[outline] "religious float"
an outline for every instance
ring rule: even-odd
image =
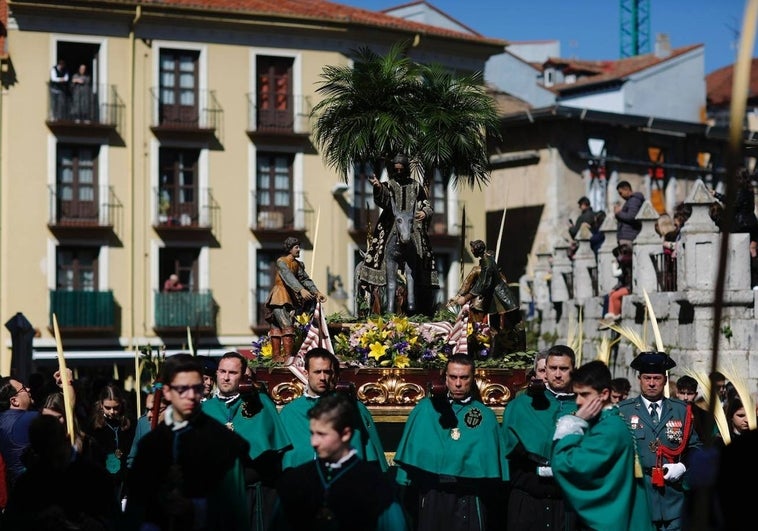
[[[373,315],[359,322],[327,322],[317,309],[311,317],[305,314],[298,317],[297,341],[300,345],[296,356],[286,364],[272,363],[269,336],[261,336],[245,354],[250,357],[256,380],[278,406],[282,406],[302,395],[307,382],[302,358],[309,349],[320,346],[333,352],[340,361],[339,385],[365,404],[373,415],[387,451],[394,450],[409,412],[418,402],[431,393],[444,392],[443,369],[448,356],[454,353],[467,352],[476,359],[475,379],[483,402],[501,416],[508,401],[527,384],[527,372],[531,368],[535,352],[513,349],[513,331],[494,333],[485,325],[468,321],[468,304],[455,313],[449,311],[445,320],[427,320],[399,315]]]

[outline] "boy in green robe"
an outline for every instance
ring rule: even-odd
[[[575,414],[563,416],[559,419],[555,430],[551,463],[554,478],[563,491],[568,502],[577,514],[583,528],[600,530],[637,531],[653,531],[653,527],[641,472],[635,475],[636,449],[633,437],[618,409],[611,402],[611,372],[602,361],[596,360],[577,368],[572,374],[572,382],[578,408]]]

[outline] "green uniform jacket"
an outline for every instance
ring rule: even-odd
[[[202,411],[224,425],[231,421],[235,432],[247,441],[250,445],[249,454],[250,459],[254,460],[267,451],[284,451],[293,446],[281,422],[275,405],[268,396],[259,393],[258,397],[262,408],[250,418],[246,418],[243,414],[243,400],[238,398],[229,404],[217,397],[202,402]]]
[[[572,434],[554,441],[551,462],[554,477],[564,493],[566,499],[582,521],[585,526],[597,530],[636,531],[653,531],[643,480],[634,477],[635,446],[631,433],[616,407],[602,411],[598,418],[590,421],[590,425],[583,435]]]
[[[498,427],[496,415],[486,406],[475,399],[466,404],[452,404],[452,412],[455,416],[451,421],[452,428],[442,428],[440,421],[440,413],[434,406],[431,398],[424,398],[410,413],[394,459],[400,467],[409,466],[434,474],[476,479],[486,478],[506,481],[509,479],[507,461],[504,454],[502,435]]]
[[[285,430],[294,448],[284,454],[282,465],[284,469],[298,466],[307,462],[314,460],[315,453],[310,441],[310,434],[308,412],[315,404],[318,398],[301,396],[283,407],[280,412],[280,417]],[[352,447],[356,449],[359,457],[366,462],[377,462],[382,471],[386,471],[388,467],[381,441],[371,414],[363,403],[356,402],[362,423],[354,428],[353,436],[350,443]]]
[[[506,407],[503,416],[502,429],[505,441],[505,456],[508,457],[521,444],[525,451],[549,460],[552,450],[552,440],[557,419],[566,414],[573,413],[577,408],[573,397],[560,400],[548,389],[536,397],[525,393],[518,394]]]
[[[676,398],[663,398],[659,423],[655,426],[651,417],[640,396],[620,402],[618,405],[620,412],[634,435],[641,464],[645,473],[644,482],[653,521],[667,521],[682,517],[685,509],[685,486],[686,473],[679,481],[673,482],[666,481],[663,488],[653,486],[650,474],[650,468],[656,465],[656,456],[655,447],[656,441],[670,448],[677,448],[683,436],[686,414],[686,403]],[[692,426],[687,446],[679,460],[687,466],[689,455],[693,449],[701,448],[702,444]],[[664,456],[663,465],[669,462]]]

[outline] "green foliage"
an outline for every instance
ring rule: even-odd
[[[316,92],[324,98],[313,108],[314,139],[328,166],[334,168],[346,182],[354,163],[370,163],[378,172],[383,162],[398,152],[407,154],[416,168],[429,176],[438,168],[445,177],[452,175],[456,183],[462,178],[471,187],[486,184],[489,179],[489,161],[486,142],[497,135],[498,122],[494,101],[485,91],[481,74],[459,76],[439,65],[423,65],[415,62],[406,55],[408,43],[399,41],[383,57],[366,46],[352,51],[354,66],[325,66]]]
[[[726,339],[730,341],[733,336],[733,332],[730,326],[729,325],[725,325],[721,328],[721,332]]]

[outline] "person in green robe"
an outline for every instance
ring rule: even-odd
[[[467,354],[455,354],[449,358],[445,370],[446,391],[444,395],[424,398],[411,410],[397,449],[394,460],[398,467],[397,482],[405,487],[406,510],[416,522],[416,530],[477,531],[499,528],[505,482],[509,479],[502,438],[495,413],[481,402],[474,377],[474,361]]]
[[[250,530],[250,519],[247,509],[242,461],[247,458],[249,444],[242,438],[202,412],[200,402],[203,395],[202,366],[195,357],[189,354],[177,354],[167,357],[163,366],[161,380],[165,397],[170,403],[161,422],[141,439],[128,479],[128,496],[123,529],[195,529],[199,530],[230,529],[245,531]]]
[[[293,445],[292,449],[284,454],[282,465],[284,469],[297,466],[315,459],[315,453],[310,440],[308,411],[324,396],[332,392],[338,377],[339,363],[333,354],[320,346],[308,351],[304,357],[304,365],[307,375],[308,384],[302,395],[284,406],[280,411],[281,421]],[[386,472],[388,467],[382,444],[371,413],[362,402],[354,400],[359,416],[353,426],[351,444],[361,459],[378,467],[382,472]]]
[[[249,386],[241,393],[241,382],[247,365],[243,356],[236,352],[227,352],[219,360],[217,372],[217,391],[215,397],[202,402],[202,410],[248,442],[249,446],[248,456],[244,463],[244,469],[252,521],[252,527],[254,531],[267,529],[276,499],[275,485],[281,473],[283,453],[291,449],[292,444],[281,422],[275,405],[269,397]]]
[[[595,360],[583,365],[572,372],[572,383],[578,409],[573,415],[562,416],[558,421],[553,439],[551,466],[554,477],[578,517],[581,527],[596,530],[641,531],[654,531],[652,523],[641,470],[638,465],[635,441],[619,411],[610,400],[612,375],[603,361]]]
[[[554,345],[548,349],[545,368],[545,380],[533,379],[527,391],[519,394],[507,404],[503,415],[502,430],[505,441],[505,454],[509,462],[510,488],[507,506],[507,531],[535,531],[549,528],[570,531],[575,529],[576,515],[566,505],[563,493],[552,476],[550,461],[555,423],[560,416],[573,412],[576,408],[571,385],[571,373],[575,364],[575,352],[567,345]]]
[[[405,531],[407,527],[404,513],[397,499],[394,485],[378,468],[360,458],[356,448],[352,447],[353,427],[358,412],[355,406],[356,402],[345,393],[331,393],[317,400],[308,412],[310,440],[317,457],[295,467],[284,470],[278,486],[280,504],[276,511],[272,531],[310,530],[317,531]]]

